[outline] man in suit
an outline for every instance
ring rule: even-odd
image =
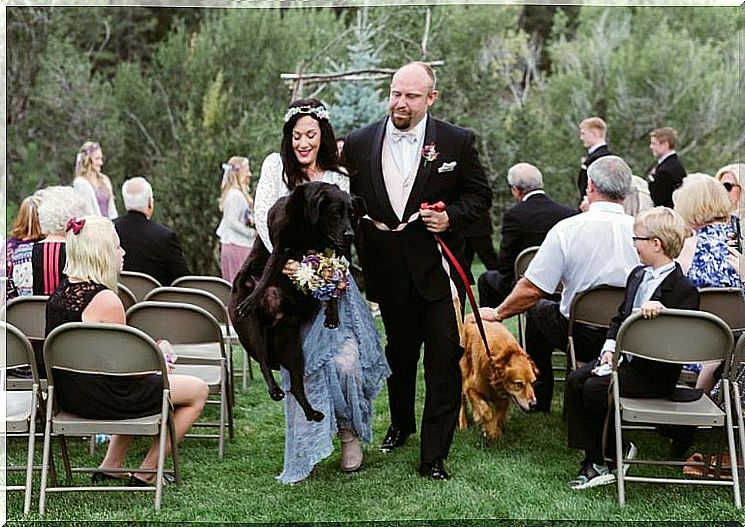
[[[388,384],[391,425],[381,446],[383,453],[401,446],[416,429],[414,412],[417,371],[421,346],[424,342],[425,405],[421,424],[420,475],[437,480],[449,479],[443,463],[448,454],[457,420],[461,397],[460,348],[456,312],[465,293],[464,287],[454,271],[452,281],[435,237],[438,233],[462,265],[464,240],[461,233],[465,226],[486,214],[491,202],[491,192],[474,146],[475,140],[472,132],[433,118],[427,112],[437,99],[434,71],[425,63],[415,62],[401,67],[393,77],[390,88],[389,116],[378,122],[353,132],[347,138],[344,150],[346,165],[350,172],[352,193],[364,199],[368,215],[361,223],[360,253],[368,299],[379,303],[387,337],[386,356],[392,371]],[[441,202],[448,208],[444,211],[420,210],[420,204]]]
[[[598,117],[591,117],[581,121],[579,125],[580,135],[580,139],[583,145],[587,150],[587,156],[583,158],[578,178],[578,186],[581,202],[585,199],[587,192],[587,168],[594,162],[604,156],[612,155],[606,143],[607,126],[604,120]]]
[[[570,209],[551,200],[544,192],[542,175],[539,169],[528,163],[519,163],[509,168],[507,175],[507,181],[513,196],[518,203],[503,213],[501,241],[496,269],[487,271],[478,278],[479,303],[483,307],[495,307],[501,303],[511,291],[514,280],[514,263],[519,253],[528,247],[541,245],[548,231],[558,222],[579,212],[575,209]]]
[[[672,192],[679,187],[686,176],[686,172],[676,153],[675,148],[678,133],[672,128],[664,127],[653,130],[650,134],[650,150],[657,159],[657,163],[648,177],[650,194],[655,206],[665,206],[673,209]]]
[[[631,183],[631,170],[621,158],[616,156],[605,156],[592,164],[588,171],[588,211],[562,220],[550,229],[539,250],[529,265],[524,277],[520,279],[506,299],[495,308],[479,308],[483,319],[500,321],[516,314],[527,311],[525,340],[527,353],[532,357],[539,371],[535,392],[537,400],[535,411],[550,412],[554,384],[551,360],[553,348],[565,349],[567,345],[570,307],[576,294],[603,284],[622,287],[630,271],[638,265],[639,259],[632,241],[633,218],[625,214],[622,204]],[[582,324],[576,324],[573,333],[577,359],[582,362],[596,359],[604,341],[605,332]],[[560,302],[544,299],[555,291],[560,282],[563,286]]]
[[[116,219],[114,225],[120,239],[121,246],[125,251],[123,270],[142,272],[152,276],[165,286],[170,285],[176,278],[191,274],[176,233],[170,229],[151,220],[154,208],[153,190],[147,180],[141,177],[135,177],[124,182],[122,186],[122,194],[127,214]]]
[[[465,240],[465,267],[470,269],[472,265],[476,253],[487,270],[495,270],[498,263],[498,258],[495,252],[492,238],[493,228],[490,210],[487,213],[468,226],[466,228],[462,234]]]
[[[564,396],[564,404],[567,420],[568,447],[585,450],[585,455],[578,476],[568,484],[572,488],[578,490],[611,483],[616,480],[606,464],[602,447],[603,427],[608,408],[608,391],[611,375],[597,375],[595,368],[612,362],[616,336],[623,321],[635,310],[639,309],[646,318],[654,317],[664,308],[699,309],[699,294],[695,286],[683,273],[679,265],[672,260],[681,252],[687,232],[683,219],[671,209],[659,207],[639,213],[634,224],[634,243],[643,265],[637,267],[629,274],[623,301],[611,323],[598,359],[579,368],[568,376]],[[622,397],[668,397],[673,393],[682,365],[653,361],[637,357],[622,362],[619,367],[619,385]],[[610,458],[614,446],[613,423],[611,419],[607,447]],[[629,444],[627,457],[633,457],[634,448]]]

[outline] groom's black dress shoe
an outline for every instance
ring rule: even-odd
[[[437,460],[430,464],[421,464],[419,468],[419,473],[422,477],[426,477],[432,480],[448,480],[450,476],[443,466],[443,460]]]
[[[383,441],[379,449],[380,452],[385,453],[389,452],[394,449],[403,446],[411,433],[404,432],[400,429],[392,425],[390,425]]]

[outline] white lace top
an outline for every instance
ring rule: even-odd
[[[228,192],[224,205],[223,214],[221,221],[216,231],[221,244],[232,244],[252,248],[255,237],[256,231],[247,225],[247,219],[251,214],[250,208],[243,194],[237,188],[231,188]]]
[[[267,221],[268,211],[278,199],[290,193],[283,179],[283,167],[280,155],[275,152],[266,157],[262,165],[261,173],[255,196],[255,218],[257,231],[266,248],[271,252],[273,248],[269,235]],[[335,184],[348,193],[350,189],[349,177],[342,173],[331,171],[326,171],[323,176],[322,181],[328,183]]]

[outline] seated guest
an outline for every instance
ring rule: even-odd
[[[625,213],[629,215],[634,216],[643,211],[652,208],[654,205],[650,195],[649,187],[647,181],[637,176],[632,176],[632,183],[629,192],[624,200],[623,204]]]
[[[680,255],[677,259],[686,274],[697,287],[741,287],[741,281],[734,269],[725,263],[729,254],[728,241],[732,232],[730,220],[731,203],[723,185],[713,178],[705,174],[695,173],[685,178],[682,185],[673,195],[676,210],[695,234],[687,239]]]
[[[653,130],[650,134],[650,149],[658,162],[648,176],[650,194],[655,206],[662,206],[673,207],[672,192],[679,187],[686,176],[686,172],[676,153],[675,148],[677,140],[677,133],[673,128],[665,127]]]
[[[730,219],[731,202],[725,187],[715,179],[705,174],[696,173],[688,175],[684,180],[682,186],[673,193],[674,208],[683,218],[694,234],[686,240],[682,251],[677,260],[689,279],[698,287],[742,287],[742,282],[735,268],[728,264],[730,253],[728,243],[734,233]],[[713,387],[717,363],[702,365],[686,365],[686,369],[699,373],[695,387],[709,390]]]
[[[511,290],[515,279],[514,272],[515,259],[522,250],[542,243],[548,231],[559,221],[577,213],[578,211],[553,202],[544,192],[542,175],[539,169],[529,163],[518,163],[510,168],[507,173],[507,181],[511,192],[517,203],[503,214],[501,240],[496,270],[485,271],[478,279],[479,302],[481,307],[496,307],[505,299]]]
[[[87,216],[77,220],[69,220],[67,238],[68,259],[65,269],[67,276],[48,301],[46,313],[46,334],[68,322],[102,322],[125,325],[124,308],[116,293],[118,277],[122,267],[124,252],[110,220],[95,216]],[[55,370],[55,388],[60,406],[65,410],[89,419],[124,419],[142,417],[157,413],[161,410],[162,382],[159,374],[120,377],[79,373],[65,370]],[[208,394],[208,386],[201,380],[191,376],[169,375],[171,403],[174,407],[174,420],[177,439],[181,439],[200,415]],[[130,486],[141,486],[153,484],[155,473],[138,472],[129,476],[106,471],[124,467],[125,457],[133,436],[113,435],[105,457],[92,479],[94,483],[106,479],[127,479]],[[158,456],[158,438],[155,438],[145,458],[140,466],[141,470],[156,469]],[[92,348],[80,351],[96,353]]]
[[[135,177],[124,182],[122,186],[122,194],[127,214],[116,219],[114,225],[125,253],[124,262],[124,270],[142,272],[154,277],[164,286],[168,286],[177,278],[191,274],[176,233],[167,227],[151,220],[154,208],[154,199],[151,186],[145,178]]]
[[[39,196],[35,195],[25,198],[22,202],[10,231],[10,236],[5,245],[6,277],[6,298],[9,300],[21,295],[26,296],[32,294],[31,277],[31,255],[33,243],[42,237],[38,214]],[[18,285],[14,279],[14,270],[17,265],[19,270]]]
[[[741,206],[745,206],[745,194],[741,192],[740,177],[741,174],[745,175],[745,164],[739,163],[725,166],[719,169],[714,177],[721,182],[728,194],[732,206],[731,211],[731,221],[733,233],[733,244],[740,250],[742,250],[744,233],[741,226],[740,215]]]
[[[615,477],[606,464],[602,444],[604,423],[608,409],[609,374],[598,375],[594,368],[612,362],[615,345],[615,338],[622,323],[631,313],[640,310],[644,318],[654,318],[665,308],[688,309],[699,309],[699,295],[696,288],[673,260],[681,250],[687,229],[681,217],[668,207],[657,207],[639,214],[634,223],[634,243],[642,264],[634,269],[628,277],[624,299],[607,332],[607,339],[597,360],[584,365],[568,375],[564,396],[564,407],[567,419],[568,446],[586,451],[577,477],[568,484],[573,489],[583,489],[615,482]],[[618,372],[621,397],[643,397],[652,398],[667,397],[672,394],[681,371],[681,365],[654,361],[637,357],[621,362]],[[613,423],[608,424],[607,451],[611,452],[614,448]],[[635,452],[633,445],[627,447],[627,458],[633,457]]]
[[[526,350],[538,367],[539,373],[535,391],[537,400],[536,411],[549,412],[553,393],[552,352],[554,348],[566,349],[568,335],[568,321],[571,303],[577,293],[603,284],[622,286],[631,270],[637,266],[639,261],[632,239],[633,218],[624,213],[622,204],[631,183],[631,170],[623,160],[616,156],[604,156],[589,167],[587,193],[590,210],[558,222],[549,232],[525,274],[505,300],[494,309],[480,308],[483,319],[499,321],[527,310],[526,331]],[[605,331],[577,324],[574,330],[576,356],[579,361],[585,362],[596,359],[605,339]],[[561,282],[563,286],[560,303],[542,298],[553,293]]]
[[[72,187],[60,186],[51,186],[39,191],[40,204],[38,209],[40,226],[44,239],[33,244],[31,258],[31,286],[33,295],[51,295],[59,285],[64,277],[64,270],[66,258],[65,237],[65,231],[67,220],[71,217],[81,215],[87,210],[85,204]]]

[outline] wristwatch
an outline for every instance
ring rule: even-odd
[[[503,321],[503,317],[501,316],[499,312],[498,307],[495,307],[494,310],[494,316],[496,320],[496,321],[501,322]]]

